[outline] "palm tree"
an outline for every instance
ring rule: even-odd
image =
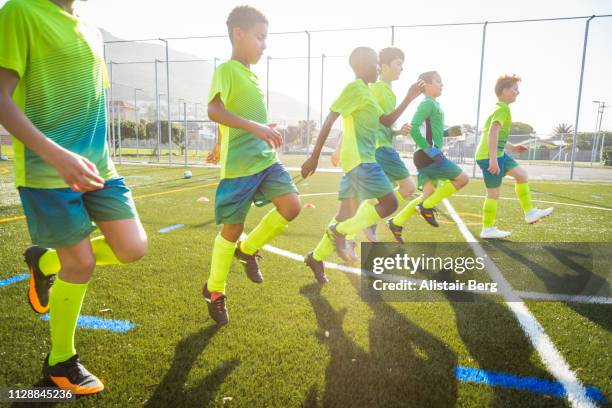
[[[567,143],[571,142],[574,130],[572,125],[565,123],[560,123],[553,128],[553,133],[554,135],[559,137],[560,140],[562,140]]]

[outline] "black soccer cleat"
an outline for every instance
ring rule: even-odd
[[[395,240],[399,243],[403,244],[405,243],[402,236],[403,228],[403,227],[395,225],[392,221],[393,221],[392,217],[391,219],[387,220],[386,223]]]
[[[431,226],[435,227],[439,227],[439,225],[435,217],[434,213],[437,213],[437,210],[434,208],[424,208],[422,204],[418,204],[420,205],[417,205],[417,210],[421,215]]]
[[[55,276],[45,276],[39,268],[39,261],[42,256],[48,249],[34,245],[29,247],[28,247],[24,253],[24,259],[28,266],[30,277],[28,292],[28,301],[33,310],[37,313],[42,314],[49,312],[49,300],[50,292]]]
[[[350,262],[350,258],[346,251],[346,235],[341,233],[336,230],[337,224],[329,226],[326,232],[331,240],[334,242],[336,251],[340,258],[347,262]]]
[[[325,273],[323,261],[318,261],[313,257],[313,253],[311,252],[306,255],[304,259],[304,263],[312,270],[316,280],[321,284],[325,284],[329,281]]]
[[[229,317],[228,312],[226,306],[226,298],[225,294],[218,292],[210,292],[207,287],[207,283],[203,286],[202,293],[207,303],[209,316],[219,325],[226,325],[229,321]]]
[[[252,282],[259,283],[263,282],[263,276],[260,271],[258,263],[258,259],[262,258],[257,251],[254,255],[249,255],[241,251],[240,246],[240,242],[238,242],[235,252],[235,256],[244,267],[246,275]]]
[[[44,361],[43,370],[43,376],[51,381],[58,387],[64,390],[70,390],[76,395],[88,395],[100,392],[104,389],[104,385],[96,376],[92,374],[80,363],[78,355],[74,355],[68,360],[57,364],[53,366],[49,366],[49,357],[48,354]]]

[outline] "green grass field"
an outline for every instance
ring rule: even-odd
[[[434,302],[364,302],[361,298],[359,276],[329,269],[330,284],[317,286],[310,271],[300,262],[264,251],[261,263],[266,282],[258,286],[248,281],[239,263],[233,263],[228,285],[230,324],[218,330],[209,318],[199,290],[208,274],[213,239],[217,231],[214,221],[214,193],[219,171],[215,169],[194,168],[192,180],[182,179],[183,168],[119,166],[132,190],[149,239],[149,253],[136,264],[97,268],[89,287],[82,314],[133,322],[137,326],[125,333],[77,328],[77,348],[87,368],[105,382],[106,390],[98,395],[78,399],[76,406],[233,406],[248,407],[347,406],[486,406],[553,407],[569,406],[566,399],[542,393],[460,381],[454,370],[459,366],[555,381],[504,302],[487,300],[471,303],[450,300]],[[533,199],[556,202],[554,215],[533,227],[525,224],[511,184],[504,185],[498,227],[513,230],[512,242],[609,242],[612,223],[612,184],[532,182]],[[583,385],[597,387],[608,400],[612,395],[612,305],[533,301],[524,301]],[[0,288],[0,387],[40,385],[42,361],[49,348],[48,324],[32,312],[26,301],[27,279]],[[287,231],[270,245],[302,255],[312,249],[337,209],[336,195],[340,175],[319,173],[299,185],[303,203],[313,203],[317,208],[305,208]],[[0,167],[0,280],[27,272],[20,254],[30,242],[17,193],[13,187],[11,163],[1,162]],[[406,238],[421,242],[465,242],[461,233],[442,205],[440,212],[441,227],[435,230],[416,217],[407,224]],[[479,234],[481,198],[484,188],[481,180],[475,180],[450,201],[474,235]],[[268,209],[252,208],[245,230],[249,231]],[[159,229],[181,223],[185,227],[163,234]],[[390,241],[392,236],[380,225],[380,238]],[[209,202],[197,201],[208,196]]]

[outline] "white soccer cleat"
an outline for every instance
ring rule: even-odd
[[[485,227],[481,230],[480,237],[480,238],[485,239],[501,239],[506,238],[512,234],[508,231],[498,230],[497,227]]]
[[[548,216],[553,212],[554,208],[550,208],[542,209],[534,208],[528,212],[525,216],[525,221],[529,224],[533,224],[539,221],[543,218]]]

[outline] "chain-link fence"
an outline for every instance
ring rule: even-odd
[[[532,129],[515,136],[528,141],[529,153],[521,155],[520,159],[556,162],[570,166],[568,177],[572,180],[575,162],[599,163],[607,146],[612,146],[612,141],[601,128],[601,117],[594,131],[580,121],[585,109],[584,84],[609,80],[600,68],[610,65],[609,57],[588,51],[589,37],[594,38],[594,50],[612,34],[612,15],[544,19],[394,26],[271,33],[268,40],[269,54],[251,69],[258,75],[266,100],[270,122],[275,122],[285,138],[284,155],[306,155],[310,151],[331,103],[353,76],[348,65],[348,51],[361,44],[377,49],[392,45],[402,48],[406,54],[407,71],[394,87],[399,99],[419,72],[438,67],[450,89],[444,103],[447,119],[461,131],[446,141],[447,154],[462,163],[473,163],[474,154],[488,110],[495,100],[490,91],[497,75],[509,70],[533,72],[526,87],[554,90],[558,97],[545,101],[548,111],[559,111],[570,125],[555,132]],[[207,120],[206,103],[213,71],[228,53],[229,45],[226,35],[157,39],[129,40],[110,40],[105,42],[105,55],[111,80],[108,92],[109,141],[113,155],[121,161],[132,160],[166,163],[201,163],[216,140],[216,125]],[[330,154],[334,149],[341,132],[338,122],[330,135],[323,154]],[[414,147],[409,138],[399,138],[395,143],[399,151],[409,156]],[[563,41],[562,51],[552,52],[549,48]],[[412,112],[409,108],[400,121],[408,121]],[[504,48],[503,61],[497,58],[499,48]],[[550,73],[560,70],[559,76]]]

